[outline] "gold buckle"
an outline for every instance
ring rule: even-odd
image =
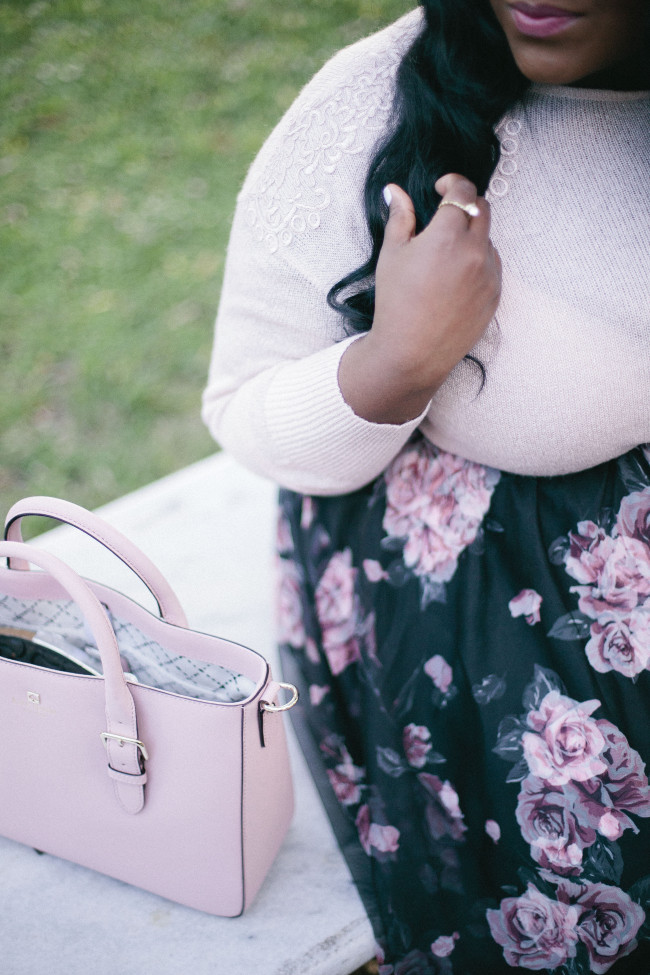
[[[149,758],[147,748],[141,740],[131,738],[106,732],[104,732],[99,734],[105,747],[107,746],[108,740],[114,740],[119,742],[121,748],[126,744],[134,744],[139,750],[144,760],[148,760]]]

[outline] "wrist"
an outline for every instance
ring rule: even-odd
[[[424,412],[437,389],[444,382],[445,375],[424,378],[420,364],[416,365],[409,357],[392,350],[388,350],[369,332],[348,346],[340,361],[338,377],[339,386],[344,399],[356,414],[369,422],[401,425],[417,418]]]

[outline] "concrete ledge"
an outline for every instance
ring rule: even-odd
[[[1,971],[7,975],[88,975],[243,975],[348,975],[373,955],[374,938],[365,911],[340,853],[303,758],[288,727],[296,793],[296,815],[283,848],[251,910],[242,919],[218,919],[193,911],[77,866],[0,838],[0,901]],[[270,658],[275,673],[278,669],[274,651],[272,557],[275,524],[275,487],[218,454],[105,506],[99,513],[126,534],[157,564],[178,594],[192,626],[251,645]],[[83,574],[120,589],[149,606],[143,584],[98,545],[72,529],[61,527],[40,537],[35,543],[61,556]]]

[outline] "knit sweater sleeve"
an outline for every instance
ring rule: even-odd
[[[348,336],[342,316],[327,306],[326,296],[330,286],[366,259],[369,244],[363,209],[363,185],[375,144],[389,126],[395,71],[404,50],[417,28],[418,19],[410,15],[385,30],[339,53],[304,90],[260,152],[239,195],[229,246],[208,385],[203,396],[203,418],[215,439],[246,466],[296,491],[318,494],[340,494],[362,486],[380,473],[404,444],[423,417],[402,425],[374,424],[357,416],[344,400],[337,381],[340,358],[354,337]]]

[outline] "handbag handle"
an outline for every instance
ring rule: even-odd
[[[5,541],[22,542],[21,521],[26,516],[43,516],[67,524],[80,530],[97,541],[115,555],[137,575],[152,595],[164,620],[177,626],[187,628],[188,624],[185,614],[177,597],[160,571],[131,541],[96,515],[71,502],[46,496],[36,496],[23,499],[12,506],[8,513],[5,524]],[[11,558],[8,567],[19,570],[29,570],[25,559]]]
[[[147,775],[143,772],[141,756],[146,757],[146,747],[138,740],[135,705],[123,672],[116,637],[108,617],[101,603],[83,579],[73,569],[51,554],[21,542],[5,541],[0,543],[0,558],[15,559],[24,564],[32,563],[52,577],[79,608],[89,626],[101,658],[104,683],[107,730],[100,735],[107,748],[109,776],[113,779],[116,795],[123,808],[130,813],[140,812],[144,804],[144,784]],[[72,679],[100,679],[87,677],[79,678]]]

